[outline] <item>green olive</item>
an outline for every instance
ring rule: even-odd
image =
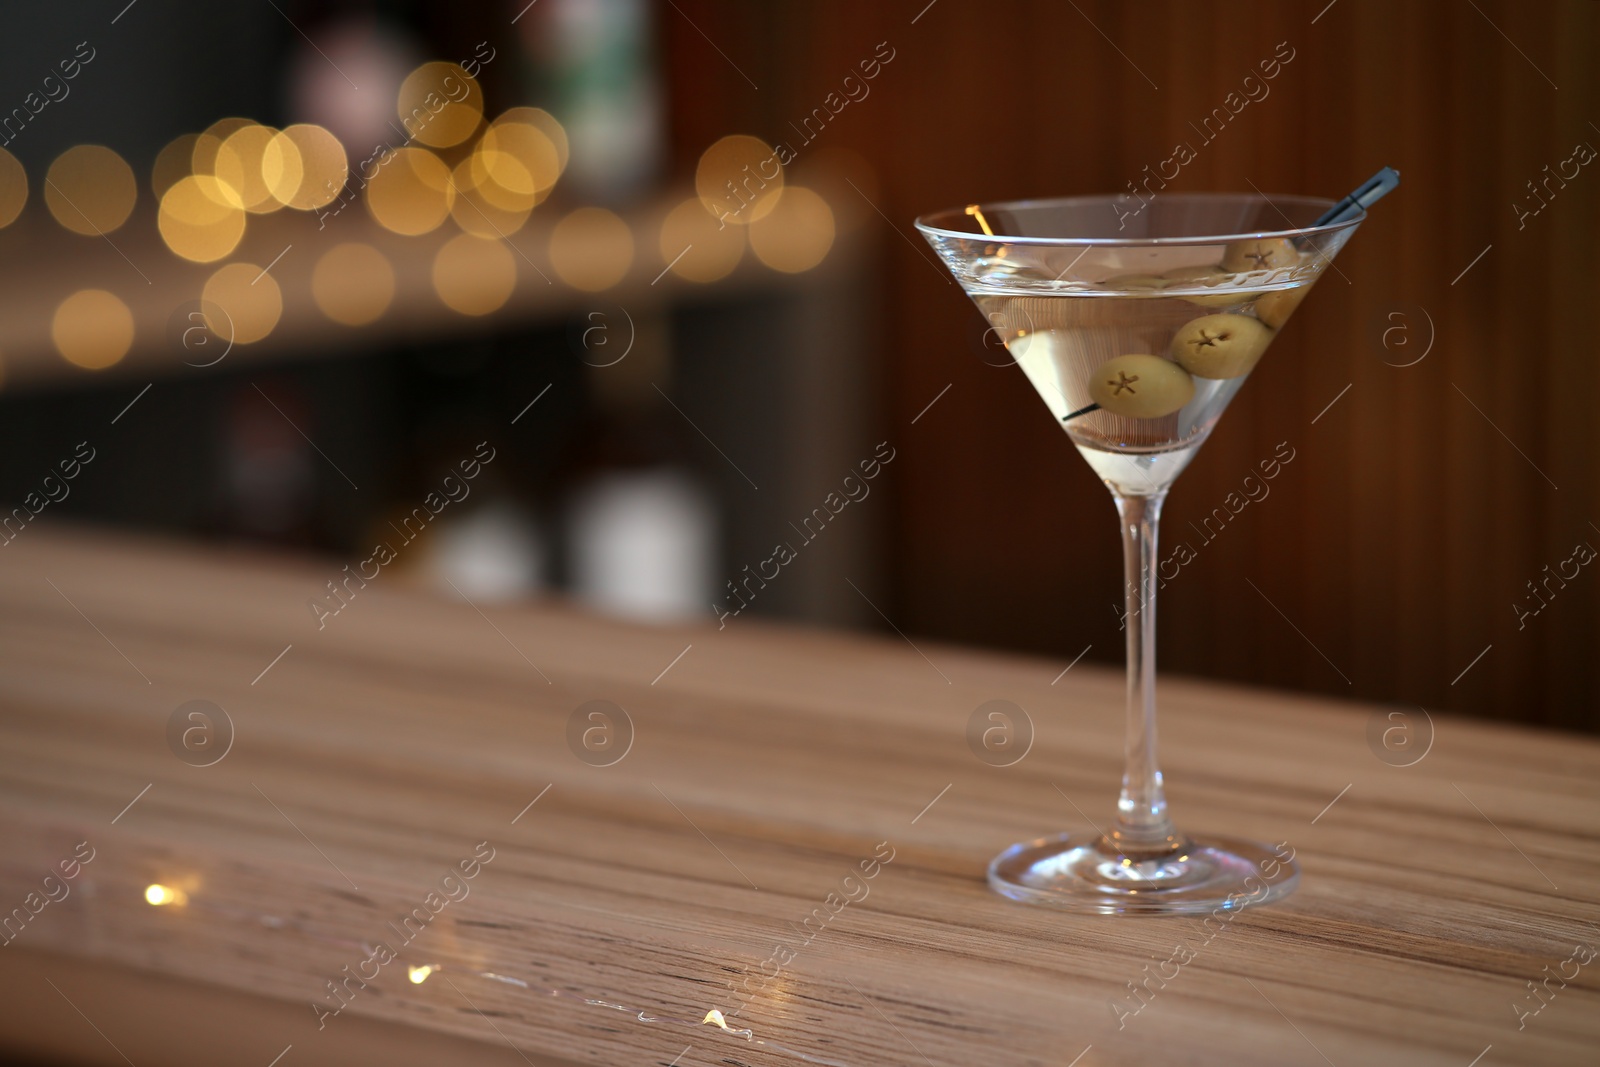
[[[1264,294],[1255,303],[1256,316],[1264,323],[1275,330],[1281,328],[1301,303],[1311,288],[1309,284],[1288,289],[1278,290]]]
[[[1209,379],[1232,379],[1248,374],[1270,343],[1273,335],[1269,329],[1255,318],[1236,314],[1214,314],[1193,319],[1178,330],[1172,339],[1171,350],[1174,359],[1194,376]]]
[[[1248,272],[1274,270],[1293,266],[1299,263],[1299,254],[1292,242],[1282,238],[1248,240],[1229,244],[1225,249],[1222,266],[1230,272]]]
[[[1113,358],[1095,369],[1089,383],[1090,396],[1103,410],[1121,416],[1145,419],[1162,417],[1178,411],[1194,396],[1194,383],[1188,372],[1173,362],[1151,354],[1128,354]]]

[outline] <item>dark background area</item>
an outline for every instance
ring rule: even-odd
[[[689,17],[748,47],[734,56],[763,89],[755,93],[687,28],[671,23],[698,87],[695,106],[675,108],[679,143],[698,144],[728,125],[779,135],[881,40],[897,50],[866,102],[850,107],[825,134],[874,162],[880,180],[875,202],[899,226],[917,213],[975,201],[1120,191],[1187,140],[1198,150],[1171,189],[1294,192],[1337,197],[1384,164],[1403,172],[1402,188],[1377,208],[1258,371],[1168,499],[1166,537],[1190,540],[1199,554],[1161,594],[1160,663],[1167,670],[1568,727],[1597,726],[1597,581],[1584,571],[1520,631],[1514,604],[1537,606],[1526,587],[1583,542],[1600,546],[1593,317],[1600,176],[1586,168],[1521,227],[1513,204],[1537,205],[1527,188],[1584,142],[1600,148],[1596,4],[1427,2],[966,4],[942,0],[909,24],[924,4],[816,4],[761,12],[731,4],[684,4]],[[896,621],[908,632],[1072,656],[1116,662],[1117,533],[1109,502],[1014,368],[990,368],[959,342],[982,324],[916,246],[888,237],[883,343],[896,433],[917,436],[902,468],[894,532]],[[1190,529],[1282,441],[1297,450],[1270,492],[1206,546]],[[1192,129],[1283,42],[1296,58],[1208,145]],[[953,388],[913,429],[909,421],[948,382]]]
[[[1600,579],[1583,570],[1520,627],[1516,606],[1579,542],[1600,543],[1600,451],[1592,409],[1599,391],[1593,341],[1600,168],[1587,166],[1538,205],[1529,188],[1583,142],[1600,147],[1600,11],[1593,3],[1338,0],[1288,4],[965,2],[746,4],[726,0],[679,0],[650,7],[667,148],[656,189],[684,187],[705,147],[732,132],[798,145],[797,173],[824,156],[841,176],[826,189],[842,233],[819,282],[760,291],[718,285],[663,307],[679,400],[758,482],[789,486],[795,506],[754,495],[695,431],[660,405],[636,417],[714,492],[729,575],[844,472],[796,478],[796,426],[849,438],[845,459],[885,438],[899,451],[846,556],[802,558],[803,577],[753,610],[834,623],[882,624],[842,583],[851,576],[905,634],[1092,661],[1121,662],[1119,546],[1111,502],[1017,370],[983,361],[983,322],[909,226],[916,214],[975,201],[1122,191],[1186,141],[1197,151],[1169,188],[1341,195],[1384,164],[1403,174],[1245,388],[1167,502],[1165,546],[1186,540],[1198,554],[1162,591],[1160,657],[1163,670],[1569,728],[1600,726]],[[576,306],[377,343],[313,336],[259,364],[166,380],[57,515],[224,540],[259,538],[229,519],[221,460],[231,410],[255,383],[291,398],[370,495],[353,502],[335,473],[319,466],[306,523],[268,539],[305,550],[348,554],[390,503],[410,499],[483,423],[499,424],[548,381],[552,403],[508,440],[502,490],[551,513],[603,444],[593,379],[570,344]],[[146,198],[150,159],[170,138],[234,113],[286,124],[284,70],[338,16],[363,10],[405,29],[432,58],[460,58],[486,38],[504,53],[484,76],[491,109],[541,103],[537,68],[510,21],[522,3],[210,5],[143,0],[110,25],[120,0],[67,11],[41,5],[11,14],[0,48],[0,103],[20,99],[84,38],[98,51],[72,91],[11,146],[36,185],[50,159],[73,143],[107,143],[133,164]],[[18,500],[50,463],[126,403],[144,379],[80,373],[0,393],[0,501]],[[1270,489],[1208,542],[1193,528],[1285,441],[1295,454]],[[882,46],[894,52],[861,98],[804,145],[793,128]],[[1284,44],[1294,57],[1209,144],[1192,129]],[[778,370],[826,350],[857,369],[796,405]]]

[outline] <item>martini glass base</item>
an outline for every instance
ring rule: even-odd
[[[1187,837],[1185,846],[1158,858],[1136,859],[1118,854],[1098,833],[1077,832],[1016,844],[995,858],[988,869],[988,882],[994,890],[1013,900],[1072,911],[1101,914],[1164,914],[1183,915],[1236,911],[1283,897],[1294,890],[1300,876],[1296,864],[1284,861],[1270,846],[1242,839],[1212,836]]]

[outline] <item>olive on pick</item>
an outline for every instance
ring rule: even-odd
[[[1262,295],[1255,303],[1256,316],[1268,326],[1276,330],[1282,327],[1306,296],[1311,286],[1307,284],[1288,289],[1276,290]]]
[[[1113,358],[1095,369],[1089,383],[1090,396],[1104,411],[1131,418],[1159,418],[1176,412],[1192,399],[1195,385],[1189,373],[1175,363],[1152,354],[1128,354]]]
[[[1225,249],[1222,266],[1230,272],[1249,272],[1273,270],[1297,265],[1301,257],[1292,242],[1282,238],[1248,240],[1229,244]]]
[[[1213,314],[1192,320],[1176,331],[1171,344],[1171,351],[1175,360],[1196,377],[1211,379],[1229,379],[1243,376],[1251,370],[1272,339],[1272,332],[1259,321],[1249,316],[1234,314]]]

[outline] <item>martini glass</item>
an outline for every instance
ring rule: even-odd
[[[981,311],[1080,453],[1110,489],[1120,515],[1124,549],[1128,683],[1126,764],[1116,816],[1107,832],[1075,832],[1017,844],[994,859],[987,874],[992,888],[1012,899],[1088,912],[1188,914],[1245,908],[1288,894],[1299,878],[1291,856],[1251,841],[1181,832],[1169,819],[1157,754],[1155,683],[1155,608],[1158,519],[1167,490],[1196,453],[1274,337],[1365,216],[1359,205],[1305,197],[1163,193],[1149,199],[1105,196],[976,205],[923,217],[916,225]],[[1343,207],[1338,222],[1321,221]]]

